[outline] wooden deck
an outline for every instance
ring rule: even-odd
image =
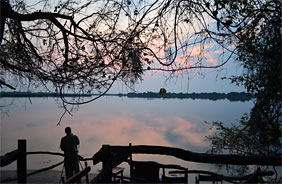
[[[90,158],[80,158],[80,161],[85,161],[86,171],[88,173],[91,167],[87,167],[87,161],[92,160],[94,165],[102,162],[102,169],[98,174],[89,173],[88,178],[91,183],[111,182],[113,177],[117,179],[121,178],[126,179],[139,181],[144,180],[142,176],[136,177],[133,173],[133,167],[137,171],[136,166],[132,165],[135,161],[132,160],[132,154],[152,154],[172,156],[182,160],[203,163],[225,164],[238,165],[256,165],[281,166],[281,156],[268,157],[262,156],[251,156],[231,155],[223,154],[219,155],[193,152],[179,148],[159,146],[138,145],[132,146],[130,142],[129,146],[119,146],[103,145],[101,149]],[[35,172],[32,170],[27,170],[26,157],[27,155],[40,154],[49,154],[53,155],[64,156],[62,153],[44,152],[26,152],[26,140],[18,140],[18,149],[1,156],[0,166],[3,167],[17,160],[17,169],[19,172],[14,171],[0,170],[0,175],[1,183],[18,183],[17,177],[18,175],[20,183],[60,183],[62,174],[60,170],[54,170],[54,168],[64,163],[63,161],[48,167],[39,170]],[[243,176],[237,177],[227,176],[223,176],[216,173],[212,173],[208,171],[194,170],[189,170],[185,167],[181,174],[185,174],[186,182],[187,178],[186,175],[191,174],[206,174],[227,181],[253,181],[258,182],[260,178],[267,176],[272,176],[276,173],[274,171],[262,170],[258,167],[253,173]],[[167,168],[182,169],[177,165],[166,165],[158,163],[154,163],[158,171],[154,176],[157,182],[161,181],[159,171],[161,169],[163,170]],[[123,168],[120,172],[114,169],[124,162],[130,163],[130,177],[123,177]],[[78,173],[74,178],[70,178],[69,180],[79,177],[81,173]],[[153,161],[142,161],[150,164]],[[148,170],[146,167],[141,173]],[[164,170],[162,176],[166,176]],[[85,181],[84,176],[81,181]],[[171,178],[175,180],[179,178]],[[150,181],[151,177],[147,179]]]

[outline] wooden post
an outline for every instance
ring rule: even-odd
[[[129,160],[130,164],[129,162],[130,168],[130,178],[133,178],[133,172],[132,159],[132,153],[131,149],[132,143],[129,143],[129,145],[130,155]],[[133,180],[132,180],[129,182],[133,182]]]
[[[86,183],[90,183],[89,182],[88,172],[86,175]],[[89,167],[88,166],[87,161],[85,161],[84,164],[85,164],[85,168]]]
[[[26,140],[22,139],[20,140],[18,140],[18,152],[17,167],[18,183],[26,183],[27,181],[27,167],[26,150]]]
[[[113,164],[109,163],[112,161],[110,159],[112,156],[110,152],[107,152],[109,153],[105,153],[107,154],[106,159],[105,158],[102,162],[102,170],[104,173],[103,178],[103,182],[108,183],[112,182],[111,181],[112,169],[110,166]],[[103,145],[102,148],[105,149],[111,146],[109,145]]]

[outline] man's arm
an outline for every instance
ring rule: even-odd
[[[63,152],[64,150],[63,139],[61,139],[60,143],[60,147]]]

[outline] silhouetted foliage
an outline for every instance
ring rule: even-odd
[[[245,38],[239,36],[243,33],[255,33],[253,27],[250,23],[259,22],[261,15],[257,12],[269,10],[267,4],[274,10],[273,3],[266,1],[252,2],[249,6],[243,1],[236,1],[216,0],[212,1],[200,0],[182,0],[148,1],[142,0],[130,1],[105,0],[107,1],[94,0],[72,1],[74,0],[56,1],[40,0],[36,2],[29,2],[14,0],[1,0],[1,33],[0,38],[1,72],[5,77],[0,78],[1,85],[13,89],[17,88],[20,84],[32,89],[42,85],[51,91],[63,93],[70,90],[75,93],[98,92],[103,95],[109,90],[116,81],[121,81],[131,87],[137,80],[141,80],[144,71],[162,71],[169,72],[169,78],[181,75],[192,69],[218,68],[226,64],[234,54],[237,54],[240,41]],[[65,103],[74,104],[79,104],[79,101],[69,102],[62,98]],[[211,62],[212,56],[216,57],[217,63]]]
[[[238,1],[228,14],[232,23],[236,15],[247,14],[251,17],[255,17],[252,22],[249,18],[244,21],[250,29],[240,31],[238,35],[237,54],[237,60],[242,65],[244,70],[241,76],[231,76],[231,80],[238,85],[243,85],[252,96],[256,97],[256,102],[250,113],[243,116],[239,123],[227,128],[222,122],[214,122],[213,124],[218,130],[215,135],[207,137],[211,140],[211,152],[224,152],[226,151],[238,154],[247,155],[264,155],[271,156],[275,155],[280,156],[282,152],[281,147],[282,139],[281,134],[282,130],[281,107],[281,1]],[[256,6],[261,8],[255,12],[250,11]],[[235,8],[239,4],[246,8]]]

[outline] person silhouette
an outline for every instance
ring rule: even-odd
[[[71,129],[70,127],[66,127],[65,130],[66,136],[65,136],[61,138],[60,147],[61,149],[64,153],[64,165],[66,174],[66,178],[68,179],[76,173],[79,172],[79,162],[78,151],[77,146],[80,144],[79,139],[76,135],[72,134]]]

